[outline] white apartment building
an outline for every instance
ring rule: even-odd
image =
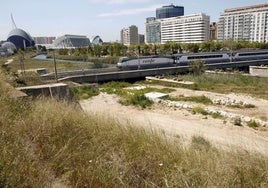
[[[121,43],[125,45],[135,44],[139,44],[139,37],[138,30],[137,26],[133,25],[132,25],[127,28],[123,28],[121,31]]]
[[[161,24],[161,43],[165,43],[169,41],[184,43],[200,43],[209,40],[210,30],[209,31],[210,25],[210,16],[209,16],[202,13],[198,14],[184,16],[181,16],[169,18],[162,19],[160,20]]]
[[[230,38],[237,41],[242,40],[253,42],[268,42],[268,4],[262,4],[258,5],[250,6],[235,8],[225,9],[224,13],[220,15],[218,26],[218,38],[221,42]]]

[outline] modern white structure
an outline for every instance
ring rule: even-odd
[[[86,47],[90,45],[90,41],[86,36],[78,35],[65,35],[60,37],[59,37],[54,40],[53,43],[53,48],[75,48]]]
[[[235,8],[225,9],[224,13],[220,15],[218,26],[218,38],[221,42],[230,38],[236,41],[243,40],[254,42],[268,42],[268,4],[262,4],[258,5],[250,6]]]
[[[103,44],[103,40],[99,37],[101,36],[96,35],[98,36],[93,36],[90,41],[92,45],[102,45]]]
[[[181,16],[163,19],[160,19],[161,27],[161,43],[165,43],[169,41],[184,43],[200,43],[209,40],[210,30],[209,32],[210,24],[210,16],[201,13],[199,14],[189,15],[185,16]]]
[[[123,28],[121,31],[121,43],[125,45],[135,44],[139,44],[139,37],[138,30],[137,26],[133,25],[132,25],[127,28]]]

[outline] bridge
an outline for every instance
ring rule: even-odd
[[[64,77],[59,78],[58,81],[71,81],[79,83],[95,83],[116,80],[123,80],[134,79],[145,78],[146,76],[167,75],[181,74],[189,71],[189,66],[178,66],[174,67],[169,67],[161,68],[147,69],[127,71],[120,71],[116,69],[111,69],[111,71],[106,70],[102,72],[85,72],[79,71],[67,73],[64,74]],[[253,66],[268,65],[268,59],[264,59],[260,60],[257,60],[245,61],[221,63],[211,64],[207,64],[206,67],[207,70],[223,69],[230,68],[239,68]]]

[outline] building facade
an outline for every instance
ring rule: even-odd
[[[262,4],[258,5],[250,6],[235,8],[225,9],[224,13],[220,15],[218,26],[218,37],[219,41],[223,41],[231,38],[236,41],[243,40],[253,42],[268,42],[268,4]]]
[[[151,17],[146,19],[145,28],[145,42],[148,44],[157,44],[161,43],[161,25],[160,21],[156,20],[156,18],[155,17]]]
[[[57,38],[53,41],[52,48],[60,48],[58,49],[67,48],[75,48],[86,47],[90,45],[90,41],[86,36],[80,35],[67,35],[69,34],[62,36]]]
[[[169,41],[184,43],[200,43],[209,40],[209,36],[210,34],[209,30],[210,24],[210,18],[209,16],[202,13],[198,14],[191,15],[175,17],[171,18],[163,19],[160,20],[161,26],[161,43],[165,43]]]
[[[216,22],[212,22],[214,23],[210,24],[210,40],[213,40],[214,41],[218,39],[218,26]]]
[[[121,31],[121,43],[125,45],[135,44],[139,44],[139,40],[138,27],[134,25],[132,25],[127,28],[123,28]]]
[[[24,48],[30,47],[35,45],[35,43],[33,39],[30,34],[21,29],[17,28],[16,28],[11,31],[10,32],[8,36],[7,41],[13,43],[16,47],[17,49],[22,48],[26,49]]]
[[[57,37],[33,37],[33,41],[34,40],[36,45],[48,44],[52,44],[53,42],[56,38]]]
[[[145,35],[141,34],[139,34],[139,44],[141,44],[145,43]]]
[[[90,41],[92,45],[102,45],[103,44],[103,40],[99,37],[101,36],[96,35],[98,36],[93,36]]]
[[[156,11],[156,19],[161,19],[175,17],[179,16],[183,16],[184,14],[184,7],[182,6],[166,5],[168,6],[164,6],[160,8],[157,8]]]

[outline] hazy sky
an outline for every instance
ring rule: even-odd
[[[211,22],[218,21],[219,15],[227,8],[231,8],[252,5],[268,3],[267,0],[182,0],[178,1],[160,0],[1,0],[0,7],[0,40],[6,40],[9,32],[12,30],[11,13],[13,14],[13,17],[18,28],[21,28],[31,34],[31,36],[60,36],[66,34],[86,35],[90,38],[95,35],[99,35],[105,42],[120,40],[120,30],[131,25],[138,25],[139,33],[144,34],[144,24],[147,17],[155,17],[155,12],[156,8],[166,5],[174,4],[175,5],[184,6],[185,15],[200,13],[204,13],[210,16]]]

